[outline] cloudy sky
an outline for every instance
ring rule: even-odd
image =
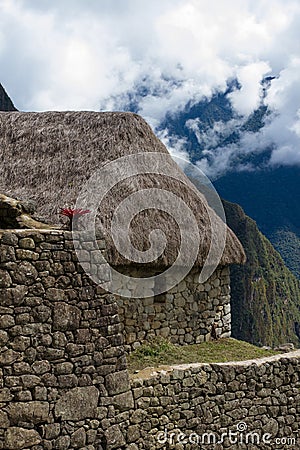
[[[244,136],[241,145],[244,151],[258,151],[268,145],[274,145],[271,164],[300,164],[300,1],[293,0],[144,0],[0,0],[0,80],[19,110],[64,110],[77,109],[100,110],[121,108],[130,93],[135,92],[138,86],[147,86],[148,95],[139,99],[138,110],[155,128],[168,111],[174,112],[182,109],[189,100],[197,101],[204,97],[209,98],[215,91],[225,91],[228,80],[238,79],[241,87],[229,96],[238,120],[248,117],[263,101],[272,113],[262,132]],[[234,147],[215,154],[214,164],[227,166],[226,155],[239,150]],[[264,100],[262,100],[261,80],[267,76],[275,76]],[[179,141],[178,146],[184,148],[184,143]]]

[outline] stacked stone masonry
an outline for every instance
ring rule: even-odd
[[[300,350],[288,354],[250,361],[214,364],[195,364],[175,366],[156,371],[147,369],[133,376],[131,383],[135,406],[129,421],[122,425],[130,450],[182,449],[186,450],[199,449],[220,449],[230,448],[230,450],[291,449],[295,450],[300,448],[299,428],[300,424]],[[223,442],[218,444],[223,435]]]
[[[145,287],[148,292],[148,298],[130,299],[130,292],[135,296],[134,288],[127,287],[127,297],[117,297],[121,325],[125,339],[126,349],[130,350],[135,348],[144,340],[148,340],[156,336],[160,336],[180,345],[199,343],[211,340],[212,330],[218,338],[230,337],[231,331],[230,286],[230,280],[229,267],[219,267],[204,284],[199,283],[199,271],[194,269],[177,285],[166,293],[157,296],[153,296],[153,281],[148,281]],[[134,277],[142,276],[140,271],[131,270],[130,275]],[[148,271],[144,276],[155,275],[155,272]]]
[[[269,433],[272,439],[296,439],[295,444],[273,444],[272,448],[300,448],[298,434],[300,418],[300,351],[259,361],[224,364],[196,364],[168,368],[155,372],[147,370],[130,377],[127,369],[122,330],[129,334],[132,323],[120,324],[116,298],[92,282],[79,264],[74,250],[71,233],[60,231],[9,230],[0,233],[0,449],[13,450],[67,450],[80,449],[84,450],[197,449],[203,446],[188,441],[176,442],[178,433],[186,441],[192,433],[194,439],[208,433],[218,436],[231,430],[236,431],[237,424],[244,423],[250,432],[257,432],[260,439],[263,433]],[[220,269],[205,287],[195,288],[195,272],[185,282],[190,292],[203,293],[203,298],[198,298],[199,304],[208,302],[207,312],[208,326],[201,318],[197,335],[208,339],[212,322],[217,324],[216,331],[226,325],[230,312],[226,305],[228,293],[223,287],[227,285],[228,270]],[[171,316],[159,317],[160,326],[154,329],[159,336],[164,328],[169,327],[169,335],[175,342],[188,343],[197,338],[190,324],[185,325],[183,314],[198,313],[201,309],[186,297],[187,306],[180,303],[179,291],[183,293],[182,285],[169,295],[170,303],[182,314],[181,333],[175,333],[175,324],[171,324]],[[206,445],[202,448],[263,449],[271,446],[246,444],[230,445],[226,443],[216,446]],[[84,267],[94,260],[95,245],[92,241],[87,245],[88,235],[78,235],[89,249],[84,258]],[[161,313],[152,305],[143,304],[151,328],[150,315]],[[152,334],[139,335],[142,325],[141,317],[137,316],[138,326],[133,343]],[[97,245],[105,252],[105,242],[100,238]],[[140,314],[136,309],[137,301],[127,305]],[[122,321],[126,314],[121,310]],[[216,306],[215,315],[210,312]]]
[[[13,232],[2,232],[0,243],[0,449],[15,450],[29,448],[34,450],[45,449],[83,449],[92,450],[106,448],[114,438],[115,430],[111,426],[111,417],[118,416],[118,412],[133,406],[132,394],[129,390],[129,381],[117,308],[114,297],[95,285],[85,274],[78,262],[74,251],[71,233],[56,231],[41,232],[21,230]],[[91,257],[96,248],[90,242]],[[98,247],[104,247],[104,242],[99,240]]]

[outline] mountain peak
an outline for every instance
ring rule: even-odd
[[[0,85],[0,111],[17,111],[12,101],[1,84]]]

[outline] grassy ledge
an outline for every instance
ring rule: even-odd
[[[181,346],[175,345],[164,339],[156,339],[150,342],[144,344],[139,347],[128,356],[128,368],[131,373],[149,367],[157,367],[163,365],[168,365],[192,363],[209,363],[238,361],[266,357],[278,354],[278,352],[271,350],[266,350],[255,346],[246,342],[237,340],[232,338],[228,338],[199,344]]]

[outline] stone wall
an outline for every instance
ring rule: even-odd
[[[253,439],[272,439],[273,448],[299,448],[299,442],[289,441],[292,445],[279,444],[275,439],[298,439],[296,433],[300,424],[300,351],[263,360],[223,364],[195,364],[167,368],[156,372],[150,369],[140,372],[129,379],[123,343],[123,336],[115,297],[93,284],[79,265],[73,247],[72,236],[70,232],[20,230],[0,232],[0,449],[63,450],[90,450],[187,449],[201,448],[202,443],[192,444],[190,440],[219,438],[222,433],[237,432],[237,425],[250,433],[258,433]],[[230,313],[226,305],[228,298],[228,270],[221,270],[205,285],[194,291],[196,272],[178,288],[169,294],[177,314],[181,312],[180,333],[173,332],[175,323],[170,326],[170,336],[185,338],[177,342],[189,342],[189,334],[194,338],[193,327],[183,315],[202,312],[194,298],[201,304],[207,302],[206,318],[217,324],[216,331],[226,324]],[[251,449],[271,448],[260,441],[257,445],[240,443],[238,447],[227,442],[212,448]],[[153,330],[166,329],[164,319],[153,302],[153,309],[144,311],[148,318],[154,313],[161,325]],[[91,241],[84,261],[93,260],[94,245]],[[210,333],[200,333],[205,328],[205,316],[196,334],[207,339]],[[190,306],[180,306],[180,292]],[[99,248],[105,249],[105,242],[99,239]],[[139,303],[134,301],[129,307],[134,309]],[[169,324],[175,316],[165,316]],[[240,430],[239,437],[247,438]],[[212,316],[211,311],[215,308],[216,315]],[[137,332],[135,339],[142,338]]]
[[[196,364],[177,366],[158,371],[147,369],[133,376],[131,383],[136,406],[124,428],[127,432],[127,442],[131,443],[130,450],[175,449],[240,449],[300,449],[300,437],[298,433],[300,425],[300,350],[291,353],[257,360],[233,363],[207,364]],[[223,434],[224,442],[217,444]]]
[[[2,232],[0,236],[0,448],[9,450],[28,449],[78,449],[98,450],[125,443],[124,438],[115,424],[123,419],[123,411],[133,406],[128,377],[117,308],[114,298],[92,283],[84,273],[77,261],[73,246],[71,233],[56,231],[43,232],[21,230],[12,232]],[[91,241],[90,247],[92,255],[94,248]],[[102,240],[99,247],[105,247]]]
[[[155,336],[161,336],[170,339],[171,342],[181,344],[192,344],[210,340],[212,332],[218,337],[229,337],[231,329],[230,294],[230,282],[229,267],[223,267],[216,270],[206,283],[202,284],[198,282],[199,272],[195,269],[180,283],[166,293],[153,297],[153,285],[148,282],[146,288],[149,292],[149,297],[142,299],[132,299],[128,297],[115,297],[119,307],[120,322],[128,349],[137,347],[143,339],[148,340]],[[142,272],[131,270],[131,276],[141,276]],[[148,277],[156,274],[149,270],[143,275]],[[130,294],[130,286],[128,290]]]

